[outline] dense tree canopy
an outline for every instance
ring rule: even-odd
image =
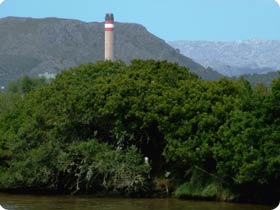
[[[270,92],[253,89],[245,79],[233,81],[226,79],[215,81],[204,81],[183,67],[167,62],[133,60],[129,66],[121,62],[100,62],[84,65],[65,71],[49,84],[33,89],[35,83],[25,81],[24,96],[17,100],[17,104],[5,110],[1,101],[0,142],[0,188],[15,188],[46,189],[70,192],[93,192],[104,191],[132,193],[151,190],[153,178],[164,176],[166,172],[170,173],[169,179],[180,185],[193,179],[199,172],[204,179],[215,180],[220,186],[229,188],[241,195],[245,188],[256,189],[275,194],[279,193],[280,179],[280,108],[280,80],[274,81]],[[144,163],[144,156],[149,157],[149,164]],[[17,90],[17,86],[10,89]]]

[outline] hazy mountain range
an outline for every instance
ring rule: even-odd
[[[227,76],[237,76],[245,74],[254,74],[252,73],[262,74],[275,71],[280,70],[280,41],[274,40],[254,39],[249,40],[230,42],[221,42],[199,41],[177,41],[169,42],[169,44],[186,56],[190,57],[195,61],[201,64],[205,67],[210,67],[216,70],[220,73]]]
[[[84,63],[93,62],[104,59],[104,24],[95,22],[88,23],[76,20],[52,18],[41,19],[23,18],[9,17],[0,19],[0,85],[4,85],[10,80],[16,79],[23,75],[38,75],[46,72],[51,73],[57,73],[64,69]],[[190,68],[193,71],[205,79],[215,79],[223,76],[210,69],[206,69],[201,65],[182,55],[162,40],[148,32],[143,26],[137,24],[121,23],[116,23],[115,28],[115,50],[116,58],[128,62],[132,59],[147,59],[168,60]]]

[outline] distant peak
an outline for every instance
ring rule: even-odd
[[[248,42],[259,43],[267,41],[266,39],[258,37],[256,37],[242,41],[244,42]]]

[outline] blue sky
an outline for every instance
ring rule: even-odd
[[[89,22],[102,22],[106,12],[114,12],[116,21],[121,22],[125,22],[138,23],[143,25],[151,32],[157,36],[167,41],[178,40],[213,40],[218,41],[241,40],[253,38],[276,39],[280,40],[280,8],[274,0],[5,0],[0,6],[0,17],[12,16],[42,18],[43,17],[57,17],[77,19]]]

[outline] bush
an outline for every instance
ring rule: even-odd
[[[150,170],[150,166],[144,163],[143,157],[138,153],[137,148],[133,146],[123,151],[113,150],[111,146],[103,143],[98,143],[95,139],[87,142],[71,146],[68,153],[64,155],[62,163],[65,172],[63,177],[69,177],[66,179],[71,181],[67,185],[73,193],[80,191],[93,192],[97,189],[102,189],[108,192],[112,191],[122,193],[126,193],[130,194],[144,191],[147,184],[147,181]]]
[[[80,66],[61,73],[47,86],[24,79],[19,89],[11,88],[15,93],[22,93],[24,97],[17,97],[13,100],[16,104],[3,103],[0,107],[2,112],[0,120],[0,188],[36,188],[77,192],[95,192],[100,191],[137,192],[142,190],[148,182],[149,167],[143,163],[143,156],[149,157],[151,168],[151,177],[161,177],[165,171],[170,171],[174,180],[188,182],[177,191],[177,195],[198,196],[204,198],[231,197],[224,189],[234,189],[250,196],[244,189],[249,188],[251,193],[257,189],[265,194],[279,195],[280,178],[279,174],[280,158],[280,111],[279,107],[280,95],[280,79],[272,84],[271,93],[252,89],[249,83],[243,79],[234,81],[224,78],[217,81],[203,81],[185,68],[165,61],[150,61],[134,60],[129,66],[121,62],[100,62]],[[194,170],[199,168],[204,173],[217,178],[214,180],[196,175]]]
[[[187,182],[178,187],[178,189],[174,192],[175,197],[182,199],[198,199],[213,200],[232,201],[236,199],[238,195],[236,195],[227,188],[226,188],[215,177],[209,177],[209,175],[202,174],[202,173],[195,170],[190,180],[190,181]]]

